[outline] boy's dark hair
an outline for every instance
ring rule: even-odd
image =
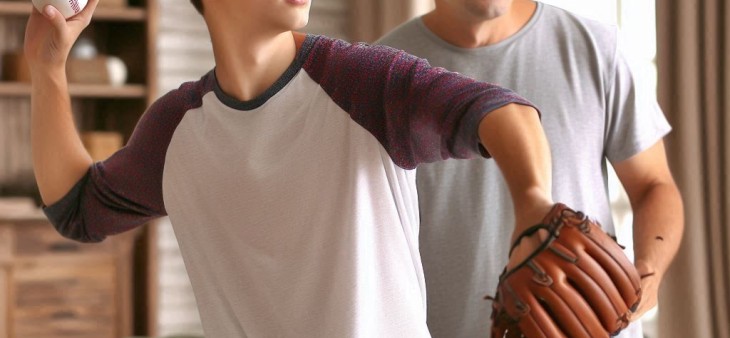
[[[202,0],[189,0],[201,15],[204,13],[204,8],[202,2]]]

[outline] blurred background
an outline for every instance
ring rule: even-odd
[[[197,308],[172,228],[165,219],[100,248],[66,243],[45,232],[47,226],[36,208],[39,202],[32,175],[29,142],[29,88],[18,55],[30,1],[0,0],[0,35],[3,58],[2,81],[0,85],[0,338],[21,337],[97,337],[203,335]],[[674,128],[667,147],[675,177],[684,195],[687,212],[687,232],[680,254],[664,283],[659,307],[644,317],[646,337],[730,337],[730,250],[729,210],[727,169],[730,164],[729,130],[730,65],[727,50],[730,46],[730,4],[723,0],[678,1],[626,0],[550,0],[545,2],[621,28],[624,50],[637,76],[637,83],[658,93],[663,108]],[[95,157],[103,159],[123,144],[146,105],[186,81],[195,80],[213,67],[211,47],[205,24],[187,0],[104,0],[91,26],[72,54],[80,62],[71,92],[85,144]],[[308,32],[354,41],[371,42],[399,24],[432,8],[432,0],[314,0]],[[614,176],[610,187],[620,242],[631,248],[631,211],[627,198]],[[57,268],[70,261],[76,266],[83,260],[82,268]],[[88,324],[89,320],[106,324]]]

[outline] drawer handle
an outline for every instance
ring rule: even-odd
[[[76,313],[75,312],[66,310],[68,311],[59,311],[55,312],[51,315],[52,319],[56,320],[69,319],[73,319],[77,317]]]
[[[74,243],[62,242],[55,242],[57,243],[52,243],[49,247],[51,252],[75,252],[79,250],[80,249],[78,245]]]

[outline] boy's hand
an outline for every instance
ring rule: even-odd
[[[580,212],[575,211],[562,204],[557,204],[540,223],[520,233],[511,249],[523,246],[522,240],[534,239],[540,245],[522,261],[514,263],[512,259],[514,252],[510,252],[512,267],[508,266],[500,277],[496,295],[493,299],[492,326],[492,337],[606,337],[617,334],[628,325],[631,314],[638,306],[642,293],[639,273],[617,243],[601,229],[599,224]]]
[[[42,13],[33,7],[32,12],[28,21],[25,34],[24,55],[30,67],[31,74],[53,70],[63,70],[71,48],[81,33],[89,24],[93,13],[99,0],[90,0],[85,8],[78,14],[66,20],[58,10],[47,4]]]

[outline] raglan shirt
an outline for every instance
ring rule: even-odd
[[[348,43],[320,36],[299,36],[297,57],[285,73],[268,91],[252,101],[240,102],[220,89],[213,70],[198,81],[185,84],[156,101],[143,116],[126,146],[107,160],[93,165],[83,179],[61,200],[44,210],[60,233],[76,240],[94,242],[137,226],[157,217],[169,214],[198,303],[204,331],[208,337],[428,337],[424,281],[418,246],[418,209],[414,169],[418,164],[450,158],[474,158],[487,153],[479,146],[478,124],[488,112],[510,103],[531,104],[508,90],[429,66],[427,62],[391,48]]]
[[[575,15],[562,9],[538,2],[536,11],[526,25],[514,35],[496,44],[481,48],[465,49],[449,44],[429,30],[420,18],[409,21],[381,39],[378,43],[394,47],[428,60],[430,64],[513,89],[540,107],[543,125],[552,151],[553,198],[596,218],[609,233],[615,233],[608,194],[606,158],[613,163],[623,161],[649,148],[671,130],[656,101],[656,94],[636,84],[630,68],[620,51],[617,28]],[[427,289],[429,329],[434,337],[455,338],[484,337],[490,328],[491,303],[483,297],[494,294],[500,273],[507,262],[514,217],[509,191],[494,161],[464,161],[445,161],[419,166],[417,176],[421,217],[420,242]],[[642,338],[640,323],[633,323],[620,337]],[[618,237],[631,237],[630,229]]]

